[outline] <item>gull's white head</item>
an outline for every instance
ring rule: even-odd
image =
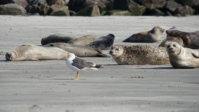
[[[65,59],[70,59],[68,60],[75,59],[76,55],[75,57],[75,54],[71,53],[68,53],[68,56],[64,56]]]
[[[75,54],[71,53],[68,53],[68,59],[75,59]]]

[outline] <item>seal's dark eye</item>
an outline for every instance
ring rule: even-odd
[[[170,45],[168,45],[167,48],[170,48]]]
[[[117,48],[114,50],[118,51],[120,49]]]
[[[174,47],[176,47],[175,43],[173,46]]]

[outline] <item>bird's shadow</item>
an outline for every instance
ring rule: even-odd
[[[140,68],[142,67],[136,69],[175,69],[172,67],[158,67],[146,68]]]
[[[142,66],[144,67],[140,66],[136,68],[139,69],[175,69],[171,66],[168,66],[164,67],[166,66],[162,67],[146,67]],[[132,66],[130,65],[125,65],[111,64],[105,64],[102,66]]]
[[[6,60],[0,60],[0,62],[9,62]]]
[[[103,64],[103,66],[120,66],[122,65],[114,64]]]
[[[53,80],[58,80],[62,81],[60,80],[71,81],[76,81],[87,80],[85,79],[74,80],[74,78],[57,78],[55,79],[50,79]]]

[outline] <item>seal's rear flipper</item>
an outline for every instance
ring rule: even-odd
[[[129,42],[129,38],[128,38],[124,40],[122,41],[124,42]]]
[[[97,56],[98,57],[111,57],[107,55],[102,53],[98,53]]]
[[[5,57],[7,61],[11,61],[11,53],[9,53],[7,52],[5,56]]]
[[[105,54],[103,54],[101,49],[94,49],[98,52],[97,56],[100,57],[111,57]]]

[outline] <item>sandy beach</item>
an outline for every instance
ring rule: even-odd
[[[76,73],[67,67],[64,60],[30,61],[9,62],[5,61],[5,53],[14,49],[20,45],[27,44],[41,45],[41,38],[46,37],[52,34],[63,34],[78,37],[89,34],[103,36],[111,33],[115,35],[115,40],[114,44],[123,44],[134,45],[139,44],[143,45],[147,43],[123,43],[122,40],[123,40],[135,33],[146,30],[150,30],[155,26],[159,26],[167,30],[174,26],[179,30],[188,32],[197,31],[199,30],[199,16],[181,17],[165,17],[143,16],[128,16],[84,17],[61,17],[39,16],[0,16],[0,100],[0,112],[199,112],[199,69],[174,69],[170,64],[166,65],[117,65],[115,61],[112,58],[88,57],[82,59],[94,62],[98,64],[103,64],[105,68],[102,68],[97,71],[89,70],[80,72],[80,81],[71,80],[75,77]],[[146,45],[158,46],[160,42],[156,43],[148,43]],[[161,39],[166,38],[166,33],[164,32]],[[108,55],[108,50],[105,50],[104,53]]]

